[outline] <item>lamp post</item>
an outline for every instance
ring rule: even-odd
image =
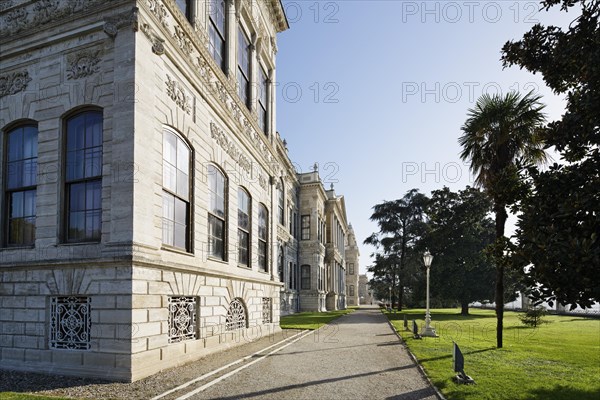
[[[423,261],[426,268],[426,307],[425,326],[420,336],[437,337],[435,329],[430,326],[431,322],[430,309],[430,304],[429,300],[430,296],[429,293],[430,269],[433,257],[427,249],[423,255]]]

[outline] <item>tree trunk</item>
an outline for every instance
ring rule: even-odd
[[[397,309],[398,311],[402,311],[403,303],[403,292],[402,287],[399,283],[398,288],[398,305]]]
[[[461,315],[464,316],[468,316],[469,314],[469,303],[468,301],[465,301],[461,302]]]
[[[504,267],[502,259],[503,255],[502,248],[498,247],[496,250],[497,254],[495,253],[497,274],[496,278],[495,299],[497,322],[497,348],[503,348],[503,324],[504,302]],[[495,223],[496,233],[496,244],[500,244],[500,239],[504,238],[504,230],[507,214],[504,204],[500,204],[495,207],[496,219]]]

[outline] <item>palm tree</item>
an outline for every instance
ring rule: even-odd
[[[501,261],[504,244],[504,230],[507,217],[506,206],[516,201],[510,190],[518,181],[519,166],[526,164],[540,164],[546,162],[547,158],[539,132],[545,121],[545,116],[542,111],[545,106],[540,101],[541,97],[530,92],[524,96],[516,92],[510,92],[504,96],[484,94],[479,98],[474,108],[468,111],[468,118],[462,128],[463,134],[458,140],[463,149],[459,156],[465,161],[469,161],[471,171],[476,177],[475,184],[483,188],[490,196],[494,203],[496,240],[495,250],[496,268],[496,277],[495,298],[497,321],[497,347],[502,349],[502,338],[504,302],[504,265]]]

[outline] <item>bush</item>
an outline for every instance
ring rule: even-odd
[[[547,310],[543,307],[529,307],[524,314],[519,315],[519,318],[523,324],[531,327],[535,328],[539,325],[549,322],[542,319],[547,315]]]

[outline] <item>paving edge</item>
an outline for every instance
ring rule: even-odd
[[[388,324],[394,333],[417,367],[421,374],[430,385],[433,389],[440,400],[447,400],[438,389],[432,382],[422,366],[418,361],[415,355],[412,353],[399,333],[393,325],[387,316],[387,315],[382,312],[381,313],[385,318]]]

